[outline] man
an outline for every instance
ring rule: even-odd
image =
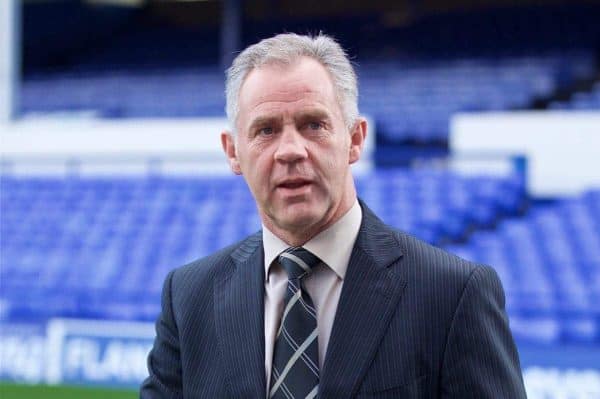
[[[141,387],[142,398],[342,398],[365,397],[413,398],[525,398],[517,352],[507,323],[502,286],[491,268],[466,262],[383,224],[357,197],[350,166],[359,159],[366,134],[366,121],[358,115],[356,76],[344,52],[336,42],[324,35],[313,37],[282,34],[249,47],[236,57],[227,77],[227,113],[234,131],[222,133],[222,144],[233,172],[244,177],[256,202],[263,225],[262,231],[210,256],[169,273],[164,286],[156,340],[148,360],[150,375]]]

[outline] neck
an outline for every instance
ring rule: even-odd
[[[331,225],[332,224],[327,224],[329,225],[324,225],[318,228],[307,229],[300,231],[289,231],[281,229],[268,227],[272,232],[283,241],[289,245],[293,247],[299,247],[304,245],[314,237]]]

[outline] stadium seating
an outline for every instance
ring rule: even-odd
[[[2,214],[0,269],[2,288],[0,295],[0,320],[43,319],[54,316],[135,320],[153,320],[157,314],[161,284],[168,270],[221,248],[259,229],[260,225],[253,201],[243,181],[237,177],[27,178],[4,175],[1,179],[0,210]],[[580,197],[534,206],[522,217],[526,204],[521,177],[463,177],[447,171],[424,169],[420,170],[383,170],[357,178],[357,188],[364,201],[389,224],[439,245],[462,257],[494,266],[504,284],[512,329],[518,340],[536,343],[587,342],[600,341],[600,231],[600,191],[591,191]]]
[[[555,204],[535,207],[524,217],[504,220],[494,231],[482,231],[474,233],[467,244],[445,246],[449,250],[469,260],[493,265],[502,279],[507,296],[507,303],[513,331],[520,340],[536,343],[576,342],[581,343],[600,341],[600,265],[600,189],[576,198],[559,200]]]
[[[529,108],[538,100],[549,101],[557,91],[569,91],[578,80],[593,78],[597,73],[596,56],[599,36],[598,6],[571,3],[547,7],[527,6],[473,9],[460,12],[427,13],[398,26],[382,24],[379,15],[369,13],[349,14],[343,17],[254,19],[244,22],[242,47],[278,32],[327,32],[337,37],[353,57],[359,74],[361,111],[374,117],[379,142],[391,148],[398,144],[443,144],[447,141],[449,117],[456,112],[521,109]],[[21,114],[81,112],[107,118],[224,116],[223,67],[219,67],[219,32],[214,25],[180,23],[150,10],[91,6],[76,1],[76,6],[30,2],[24,6],[24,77],[21,96]],[[576,94],[571,102],[551,104],[552,109],[598,109],[598,87],[593,92]]]
[[[0,209],[2,216],[0,248],[0,320],[40,319],[55,316],[135,320],[155,320],[161,283],[170,269],[229,244],[261,227],[254,204],[241,178],[185,178],[145,177],[129,178],[22,178],[0,175]],[[557,9],[540,7],[502,7],[496,10],[422,15],[407,24],[384,24],[378,16],[345,17],[307,27],[297,18],[274,21],[250,20],[243,24],[245,45],[280,31],[315,32],[321,29],[338,37],[353,56],[359,77],[360,110],[374,118],[378,140],[376,156],[389,147],[397,159],[399,147],[445,147],[450,117],[457,112],[527,109],[537,101],[549,102],[557,92],[571,91],[577,81],[591,79],[599,70],[593,55],[598,49],[597,9],[565,4]],[[505,286],[512,329],[519,340],[540,343],[600,342],[600,254],[599,192],[545,206],[536,205],[523,217],[527,203],[521,178],[464,177],[436,170],[380,171],[357,180],[358,193],[386,222],[474,261],[494,265]],[[98,24],[98,14],[79,1],[78,12],[30,1],[24,8],[24,78],[20,95],[22,114],[70,113],[107,118],[224,116],[224,70],[218,66],[219,33],[210,27],[172,25],[133,10],[112,11],[101,18],[111,25]],[[550,103],[549,109],[600,110],[600,84],[588,92],[575,93],[569,101]]]
[[[368,63],[359,66],[361,86],[361,110],[375,118],[378,134],[384,135],[389,142],[417,141],[422,143],[447,141],[450,116],[457,112],[521,109],[527,109],[535,99],[549,96],[556,90],[582,77],[592,75],[594,68],[593,58],[588,53],[574,53],[567,55],[554,55],[522,57],[487,58],[461,58],[454,60],[433,60],[418,62],[382,62],[378,64]]]
[[[0,202],[2,215],[0,269],[2,285],[0,316],[4,318],[41,318],[53,316],[94,317],[116,319],[153,320],[157,313],[159,290],[168,270],[228,245],[261,228],[254,202],[241,178],[228,177],[178,178],[22,178],[2,176]],[[357,184],[361,196],[386,222],[436,243],[461,240],[474,228],[491,226],[504,216],[517,214],[523,206],[523,186],[520,178],[461,177],[450,172],[397,170],[380,172],[359,178]]]
[[[579,110],[583,111],[592,110],[600,110],[600,81],[595,83],[591,90],[587,92],[576,92],[569,101],[558,101],[552,102],[549,106],[550,109],[559,110]]]
[[[468,58],[428,60],[386,60],[357,62],[360,85],[360,110],[373,117],[377,126],[377,133],[390,142],[398,143],[412,141],[423,143],[447,141],[450,115],[459,111],[503,110],[527,108],[534,99],[547,96],[557,89],[593,72],[594,64],[591,53],[575,52],[570,54],[496,58]],[[175,67],[147,69],[142,72],[138,69],[99,71],[94,66],[82,65],[68,72],[32,75],[24,81],[22,93],[22,111],[26,114],[36,113],[90,111],[97,116],[111,118],[224,116],[224,75],[215,67]]]

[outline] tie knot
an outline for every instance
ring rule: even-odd
[[[309,251],[301,247],[290,247],[280,254],[278,260],[282,267],[286,270],[289,279],[298,279],[307,275],[312,271],[313,267],[320,263],[320,259]]]

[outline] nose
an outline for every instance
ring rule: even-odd
[[[294,163],[306,159],[308,156],[306,148],[306,143],[305,139],[299,131],[294,127],[287,126],[281,134],[280,134],[278,146],[274,155],[277,161],[285,163]]]

